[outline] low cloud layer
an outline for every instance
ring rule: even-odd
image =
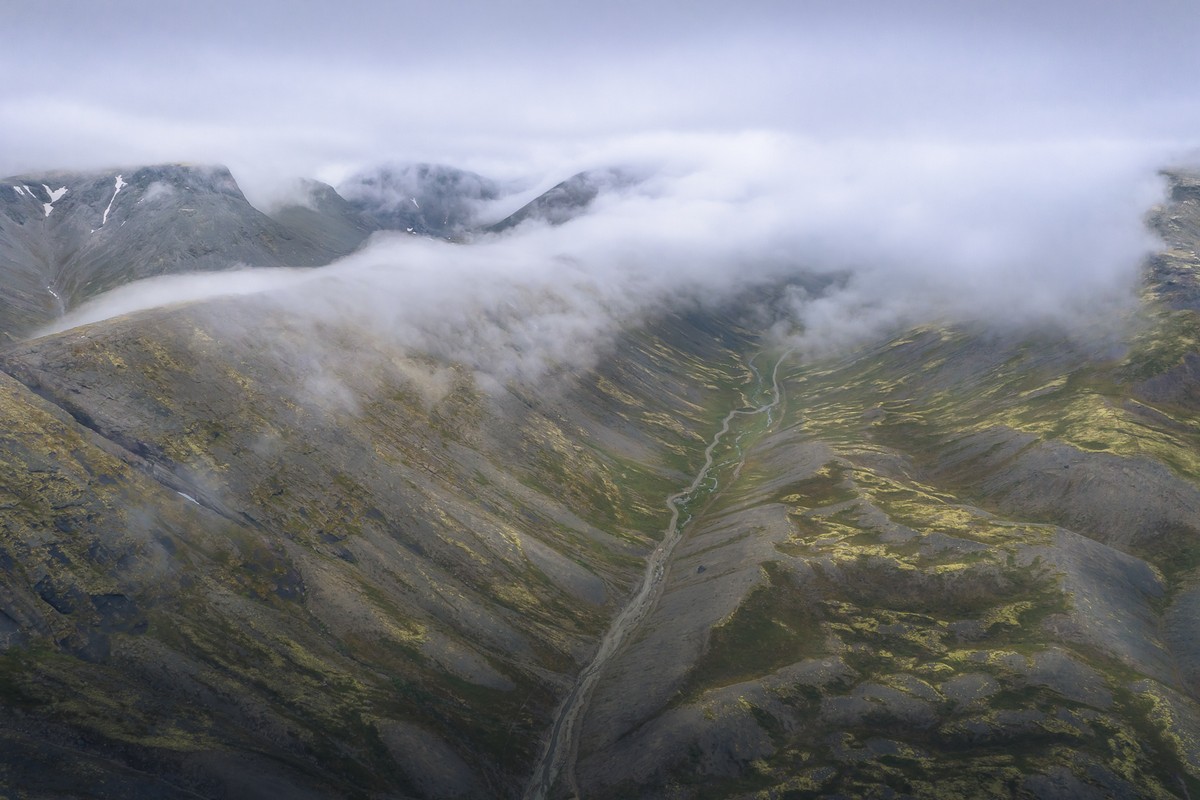
[[[1200,126],[1193,79],[1200,70],[1200,17],[1174,2],[1104,5],[1078,0],[968,4],[941,1],[800,3],[760,0],[738,4],[700,0],[683,9],[675,2],[550,3],[532,0],[500,5],[472,0],[438,4],[357,0],[334,7],[264,0],[251,6],[224,0],[198,6],[122,0],[98,8],[81,0],[61,0],[51,9],[15,4],[3,15],[7,37],[0,64],[12,79],[0,97],[0,175],[50,169],[94,168],[167,161],[228,164],[254,202],[265,205],[282,182],[303,176],[335,181],[356,169],[385,161],[446,162],[499,179],[564,173],[601,164],[600,155],[636,137],[659,135],[725,135],[761,130],[827,142],[928,141],[1013,144],[1099,138],[1194,147]]]
[[[749,288],[800,276],[825,276],[831,281],[823,292],[792,291],[772,304],[785,315],[779,327],[812,355],[827,352],[908,325],[931,321],[979,321],[1002,327],[1034,324],[1083,329],[1100,316],[1107,320],[1132,301],[1144,258],[1155,247],[1142,216],[1163,194],[1154,167],[1171,154],[1157,148],[1101,141],[1068,141],[1021,145],[970,145],[942,142],[823,142],[786,134],[656,136],[633,138],[606,155],[650,174],[647,181],[601,193],[587,214],[559,226],[531,223],[463,245],[397,234],[379,234],[358,254],[316,270],[255,270],[151,279],[100,297],[62,320],[60,328],[165,303],[248,294],[322,324],[352,320],[382,339],[467,365],[498,380],[534,379],[560,367],[587,366],[620,327],[673,303],[717,303]]]
[[[929,0],[906,3],[695,2],[519,3],[387,3],[353,0],[338,6],[221,0],[200,7],[121,0],[99,10],[81,0],[61,0],[51,14],[39,6],[9,10],[0,66],[20,77],[0,97],[0,174],[178,160],[227,163],[254,203],[267,208],[307,176],[334,183],[376,163],[429,161],[469,169],[502,182],[547,187],[579,170],[620,166],[653,176],[641,185],[601,196],[589,215],[556,228],[529,226],[466,246],[380,235],[367,249],[328,269],[180,277],[119,291],[80,315],[260,288],[315,318],[354,318],[413,348],[437,352],[500,375],[534,376],[567,362],[584,363],[620,325],[670,300],[716,301],[746,287],[797,274],[829,275],[833,289],[819,296],[794,290],[775,304],[803,350],[818,353],[918,321],[941,319],[1083,327],[1128,303],[1150,241],[1141,218],[1162,193],[1156,168],[1196,157],[1200,118],[1193,82],[1200,69],[1200,16],[1168,1],[1118,7],[1075,0],[978,5]]]

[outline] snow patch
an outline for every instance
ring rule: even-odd
[[[197,499],[190,495],[180,491],[177,491],[177,494],[196,505],[201,505]]]
[[[116,197],[124,186],[129,185],[123,181],[123,175],[116,175],[114,192],[104,212],[102,220],[102,226],[106,224],[107,218],[110,212]]]
[[[46,290],[54,299],[57,316],[61,317],[65,315],[67,310],[64,302],[61,296],[54,290],[50,284],[45,285]]]
[[[13,185],[15,186],[12,187],[16,193],[20,196],[25,196],[25,193],[22,187]]]
[[[43,203],[46,218],[50,215],[53,210],[53,204],[59,200],[68,190],[65,186],[55,190],[50,189],[49,185],[41,184],[49,197],[49,203]],[[27,192],[30,188],[26,186]]]
[[[410,198],[414,206],[420,211],[420,207],[415,197],[411,197],[413,198]]]

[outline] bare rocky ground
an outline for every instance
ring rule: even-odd
[[[1106,356],[1049,334],[1034,340],[929,328],[827,364],[797,364],[785,374],[786,414],[780,426],[759,438],[739,476],[694,523],[680,548],[659,606],[601,682],[587,720],[576,773],[587,797],[1188,797],[1200,790],[1200,706],[1197,693],[1197,538],[1200,534],[1200,431],[1194,400],[1198,209],[1194,193],[1177,188],[1175,203],[1156,214],[1169,249],[1151,265],[1145,303],[1124,349]]]
[[[313,328],[284,310],[243,299],[152,311],[6,347],[0,365],[0,788],[18,797],[512,797],[520,795],[556,707],[628,596],[669,517],[664,500],[690,483],[722,418],[748,401],[750,357],[771,347],[730,308],[667,313],[625,333],[591,370],[563,369],[541,385],[482,386],[467,368],[398,349],[355,324],[320,331],[323,361],[304,360]],[[1031,337],[928,327],[826,363],[785,362],[782,411],[769,426],[746,420],[745,463],[718,469],[721,490],[697,509],[671,562],[662,599],[604,674],[585,716],[575,775],[586,797],[1200,797],[1200,547],[1200,446],[1195,365],[1200,346],[1200,203],[1193,178],[1178,175],[1174,202],[1155,217],[1168,248],[1150,265],[1143,305],[1120,346],[1092,347],[1047,333]],[[328,236],[357,225],[329,195]]]

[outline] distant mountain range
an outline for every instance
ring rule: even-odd
[[[351,176],[338,190],[314,180],[303,181],[304,202],[285,205],[268,215],[250,206],[227,168],[173,164],[94,172],[57,172],[0,179],[0,270],[5,289],[0,295],[0,339],[14,341],[92,297],[126,283],[157,275],[228,269],[235,266],[318,266],[354,252],[374,231],[389,230],[440,238],[456,238],[484,229],[477,216],[482,205],[505,195],[502,185],[475,174],[446,166],[423,164],[381,167]],[[501,231],[533,218],[558,223],[583,210],[600,191],[599,172],[573,176],[488,230]]]

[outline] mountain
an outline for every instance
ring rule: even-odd
[[[487,232],[498,233],[508,230],[530,220],[537,220],[553,225],[562,224],[584,213],[601,192],[620,188],[637,183],[637,179],[622,169],[603,169],[580,172],[554,186],[502,220],[487,227]]]
[[[695,444],[712,421],[699,400],[722,391],[696,390],[695,377],[727,385],[737,378],[705,363],[728,364],[732,353],[716,340],[694,355],[663,345],[702,337],[686,319],[626,339],[605,371],[577,377],[548,397],[530,386],[490,398],[460,369],[414,357],[405,361],[355,327],[330,334],[355,344],[313,388],[313,375],[278,349],[303,338],[304,326],[283,314],[262,320],[226,302],[125,318],[30,342],[4,354],[7,425],[3,486],[9,487],[3,543],[5,750],[6,782],[40,796],[102,780],[123,797],[155,796],[171,785],[214,796],[511,796],[520,786],[555,703],[633,580],[663,516],[659,500],[696,462]],[[617,413],[609,402],[617,384],[638,395],[636,414]],[[367,388],[365,405],[343,406],[331,383]],[[50,769],[68,741],[75,766]]]
[[[755,287],[715,305],[676,300],[628,327],[588,365],[562,364],[538,381],[483,382],[468,366],[404,347],[362,318],[315,321],[286,301],[253,295],[150,310],[4,346],[0,364],[0,788],[18,797],[681,797],[1181,797],[1200,793],[1200,306],[1200,178],[1174,171],[1171,201],[1150,218],[1166,247],[1149,262],[1139,309],[1091,340],[1054,331],[925,326],[826,359],[802,359],[769,336],[763,311],[786,287]],[[409,183],[363,178],[379,203],[313,183],[309,202],[267,219],[310,255],[322,241],[344,248],[383,223],[384,195]],[[37,222],[88,218],[109,175],[68,218],[68,193],[26,195],[4,224],[30,241]],[[425,233],[467,230],[482,185],[429,170],[431,183],[465,199]],[[216,177],[206,190],[206,220],[238,207],[242,226],[261,223]],[[31,250],[4,268],[40,281]],[[18,310],[28,289],[16,279],[0,292]],[[540,207],[574,209],[565,189]],[[174,246],[200,236],[180,222]],[[127,254],[164,252],[147,240]]]
[[[282,206],[271,214],[272,218],[289,230],[296,239],[308,245],[315,258],[325,258],[324,263],[356,250],[374,232],[381,229],[380,224],[340,195],[332,186],[318,181],[305,179],[301,181],[302,201]]]
[[[327,235],[307,224],[304,235],[256,210],[248,202],[226,168],[172,164],[93,173],[62,172],[10,177],[0,182],[0,270],[6,289],[0,296],[0,335],[9,340],[18,339],[89,298],[134,280],[163,274],[228,269],[235,266],[313,266],[326,263],[355,249],[365,236]]]
[[[578,783],[588,797],[744,796],[1188,797],[1200,776],[1200,633],[1196,613],[1200,587],[1200,426],[1197,419],[1198,185],[1191,176],[1174,175],[1174,202],[1152,220],[1168,246],[1150,265],[1144,301],[1123,352],[1062,337],[926,327],[829,362],[798,364],[783,360],[781,421],[747,449],[745,464],[697,519],[677,552],[663,595],[634,641],[609,665],[594,694],[579,744]]]
[[[419,163],[381,166],[355,174],[337,186],[338,192],[365,216],[381,228],[440,238],[453,238],[474,226],[479,205],[501,197],[504,192],[501,184],[474,173],[442,165]]]
[[[241,266],[320,266],[356,251],[375,231],[390,230],[437,238],[456,238],[478,230],[500,231],[531,217],[559,223],[584,210],[602,188],[623,184],[624,174],[611,170],[582,173],[558,185],[497,225],[481,229],[478,215],[485,204],[506,196],[506,186],[481,176],[443,165],[420,164],[383,166],[356,174],[337,189],[315,180],[301,181],[301,198],[266,215],[249,204],[227,167],[168,164],[93,172],[56,172],[3,178],[0,195],[0,272],[6,288],[0,294],[0,339],[11,342],[27,336],[92,297],[136,280],[160,275],[223,270]]]

